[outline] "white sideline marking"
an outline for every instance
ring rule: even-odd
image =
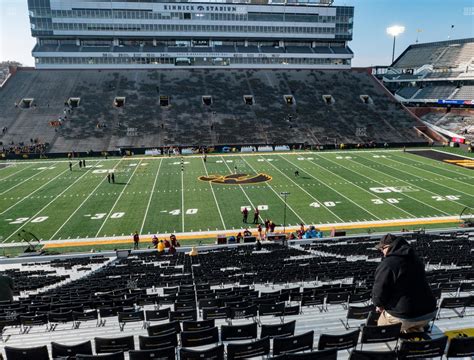
[[[99,183],[92,191],[74,211],[51,237],[50,240],[52,240],[58,233],[69,221],[79,210],[84,204],[95,192],[105,179],[105,177],[103,177],[103,178]],[[113,169],[118,166],[119,163],[120,165],[121,160],[119,160]]]
[[[21,229],[35,218],[55,201],[60,198],[62,194],[66,192],[80,180],[89,172],[89,170],[85,172],[84,173],[84,174],[79,177],[71,184],[52,200],[48,203],[42,208],[34,215],[31,217],[12,233],[6,238],[2,241],[5,242],[9,239]],[[69,169],[65,170],[68,171]]]
[[[44,184],[26,196],[22,198],[17,202],[2,212],[1,211],[0,215],[2,215],[10,210],[10,209],[14,207],[25,200],[38,191],[56,179],[62,175],[66,172],[70,171],[68,167],[67,169],[62,172]]]
[[[464,219],[468,219],[470,215],[458,216],[460,215],[452,215],[448,216],[440,216],[416,218],[404,218],[384,220],[376,220],[355,222],[337,223],[318,223],[320,224],[312,223],[316,227],[345,227],[355,225],[367,225],[367,227],[375,225],[386,225],[388,226],[395,223],[416,221],[420,222],[442,220],[451,221],[455,222]],[[73,244],[78,242],[91,241],[112,240],[108,237],[97,237],[93,238],[88,237],[84,238],[80,238],[67,240],[51,240],[47,241],[41,240],[39,243],[43,245],[48,244],[56,244],[69,243]],[[185,236],[214,235],[221,234],[223,230],[208,231],[202,232],[190,232],[180,233],[173,230],[172,232],[162,233],[156,233],[157,237],[168,237],[172,233],[181,236]],[[0,244],[0,247],[11,247],[24,246],[24,243],[13,243],[11,242],[6,244]],[[130,236],[118,236],[113,238],[119,240],[130,239]],[[287,228],[295,230],[301,228],[298,226],[297,226]],[[249,228],[250,231],[257,232],[257,228]]]
[[[151,202],[152,197],[154,192],[158,176],[159,176],[160,171],[163,159],[162,157],[160,160],[160,161],[154,181],[153,185],[147,205],[146,210],[144,215],[142,224],[140,230],[140,234],[142,233],[145,223],[149,209]]]
[[[307,191],[304,189],[298,184],[283,172],[274,165],[273,164],[269,164],[272,166],[278,171],[282,174],[288,179],[292,182],[298,187],[312,198],[312,199],[321,204],[323,204],[323,202],[319,200]],[[342,219],[327,207],[323,207],[327,210],[338,219],[338,220],[343,221]],[[311,159],[313,158],[308,158],[308,160]]]
[[[109,218],[115,207],[118,202],[125,191],[130,181],[139,167],[140,166],[136,166],[132,173],[132,174],[127,181],[128,182],[124,185],[122,190],[116,200],[111,209],[108,213],[103,222],[101,226],[97,232],[95,236],[98,237],[99,234],[102,229]],[[142,160],[141,159],[139,163],[141,163]]]
[[[216,197],[212,184],[212,182],[209,182],[210,187],[212,192],[217,209],[223,226],[224,231],[225,230],[227,230],[222,214],[218,203]],[[209,176],[205,161],[204,160],[203,158],[202,161],[206,174],[206,176]]]

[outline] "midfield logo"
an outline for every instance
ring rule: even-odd
[[[216,175],[202,176],[197,179],[202,181],[206,181],[217,184],[241,185],[248,184],[253,184],[266,182],[272,180],[271,176],[262,173],[255,175],[242,174],[220,175]]]

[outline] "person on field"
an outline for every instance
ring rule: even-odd
[[[248,210],[245,206],[244,209],[242,211],[243,219],[243,223],[247,223],[248,215]]]
[[[423,332],[425,326],[436,316],[436,300],[426,279],[424,264],[407,241],[401,237],[397,237],[391,234],[386,234],[380,241],[376,248],[383,253],[383,259],[376,269],[372,295],[372,300],[377,310],[380,314],[378,321],[379,326],[398,323],[402,324],[401,331],[405,333],[416,332]]]
[[[72,164],[73,163],[69,162],[69,168],[71,172],[72,170]]]
[[[113,172],[111,174],[111,179],[113,184],[115,184],[115,176]]]
[[[254,215],[253,222],[254,224],[258,224],[259,220],[259,212],[258,208],[255,208],[254,211]]]
[[[140,249],[139,248],[139,235],[137,231],[136,230],[133,236],[134,248],[136,250]]]
[[[108,183],[112,182],[111,181],[111,174],[109,173],[108,172],[107,177]]]
[[[82,168],[82,160],[79,160],[79,168]]]

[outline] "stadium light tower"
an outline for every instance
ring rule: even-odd
[[[392,65],[394,61],[395,51],[396,41],[396,37],[400,35],[405,32],[405,28],[404,26],[394,25],[395,26],[388,27],[386,30],[389,35],[393,36],[393,42],[392,61]]]

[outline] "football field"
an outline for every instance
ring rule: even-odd
[[[282,192],[287,192],[286,226],[295,226],[300,223],[320,225],[368,222],[387,222],[406,219],[459,217],[464,208],[474,208],[474,173],[471,169],[397,150],[380,151],[360,151],[210,155],[205,162],[201,156],[150,158],[141,157],[86,160],[86,168],[79,168],[77,159],[73,161],[72,172],[66,159],[34,160],[2,163],[0,170],[0,243],[18,242],[21,231],[25,230],[44,240],[73,239],[88,239],[118,236],[128,236],[136,230],[141,234],[197,232],[240,229],[246,227],[242,222],[241,208],[249,207],[249,223],[253,218],[253,208],[260,208],[260,222],[270,219],[278,225],[283,225],[285,202]],[[115,184],[108,182],[106,174],[113,171],[115,176]]]

